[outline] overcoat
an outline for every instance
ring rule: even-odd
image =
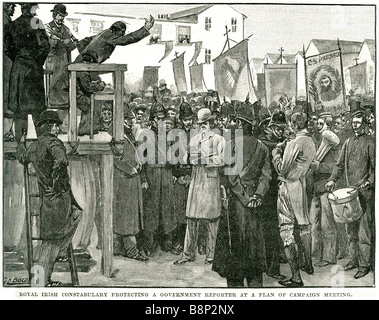
[[[72,193],[67,169],[68,161],[66,154],[66,149],[62,141],[53,135],[45,133],[38,137],[37,141],[33,142],[27,150],[19,151],[19,161],[25,165],[32,163],[36,173],[38,182],[40,205],[40,238],[43,240],[53,240],[62,239],[74,229],[78,224],[80,215],[76,215],[76,211],[73,210],[73,206],[80,210],[81,208],[76,201]],[[54,192],[50,196],[50,191]]]
[[[220,175],[219,170],[224,162],[224,157],[225,139],[211,131],[203,137],[201,132],[192,138],[189,145],[190,151],[190,160],[193,165],[186,209],[186,218],[209,219],[216,219],[220,217],[221,213]]]
[[[114,184],[113,207],[113,232],[120,235],[136,235],[143,227],[142,187],[141,186],[141,174],[132,174],[132,170],[137,167],[139,163],[136,160],[136,145],[133,136],[130,134],[126,133],[124,142],[123,155],[120,157],[115,157],[114,164]]]
[[[268,148],[259,140],[252,136],[243,136],[243,154],[239,153],[243,160],[243,164],[242,171],[238,174],[225,176],[223,180],[229,195],[229,201],[228,212],[224,209],[221,217],[217,236],[214,260],[212,270],[218,273],[221,277],[237,279],[243,279],[254,275],[258,272],[265,272],[266,266],[265,245],[261,220],[260,216],[256,208],[246,208],[251,196],[258,194],[263,198],[269,188],[269,183],[271,179],[270,161]]]
[[[38,114],[45,109],[45,100],[44,73],[43,66],[49,52],[50,47],[47,35],[40,23],[35,17],[30,17],[23,15],[14,21],[9,29],[8,48],[8,53],[13,62],[9,82],[9,93],[8,108],[17,116],[29,114]]]
[[[69,101],[68,92],[69,75],[67,67],[71,60],[71,51],[75,49],[75,44],[71,39],[73,35],[70,30],[66,25],[58,26],[53,20],[45,26],[46,32],[49,37],[50,47],[50,51],[46,60],[45,69],[53,71],[50,84],[49,100],[49,104],[53,106],[67,105]]]

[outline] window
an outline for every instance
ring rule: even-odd
[[[168,19],[168,14],[158,14],[158,19]]]
[[[104,29],[104,22],[102,21],[91,20],[91,26],[90,31],[92,34],[96,34],[102,32]]]
[[[160,42],[162,37],[162,25],[160,24],[154,24],[153,28],[150,31],[150,44],[155,44]]]
[[[232,18],[231,20],[231,24],[232,30],[230,31],[235,32],[237,31],[237,18]]]
[[[67,21],[69,21],[71,24],[72,28],[72,32],[77,33],[79,32],[79,28],[77,27],[79,27],[80,19],[78,19],[68,18]]]
[[[211,29],[211,17],[206,17],[205,20],[205,30],[208,31]]]
[[[211,64],[211,49],[205,49],[205,64]]]
[[[191,27],[189,26],[177,26],[177,43],[181,44],[185,44],[190,43],[191,37]]]

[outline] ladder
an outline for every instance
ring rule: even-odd
[[[33,241],[40,241],[39,228],[40,213],[39,210],[39,193],[37,187],[37,179],[36,174],[33,169],[29,171],[29,165],[24,165],[25,198],[25,204],[26,214],[25,218],[26,224],[27,253],[27,267],[29,279],[29,283],[32,284],[34,273],[33,274],[34,256]],[[70,269],[72,285],[74,287],[79,287],[79,281],[76,263],[72,243],[70,243],[67,249],[69,267]],[[32,192],[32,186],[34,187]]]

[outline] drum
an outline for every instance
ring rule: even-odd
[[[328,194],[328,199],[331,206],[335,221],[338,223],[348,223],[353,222],[359,219],[363,213],[359,199],[358,194],[358,190],[354,187],[346,187],[344,188],[338,189]]]

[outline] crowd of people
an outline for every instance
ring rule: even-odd
[[[114,181],[113,212],[114,254],[144,262],[153,259],[159,247],[164,252],[178,257],[172,262],[178,266],[191,262],[200,256],[222,277],[226,278],[228,287],[243,287],[245,280],[249,287],[263,287],[263,273],[278,280],[282,286],[296,288],[304,286],[300,272],[314,274],[314,269],[336,264],[338,259],[350,258],[345,270],[358,269],[355,278],[364,278],[374,267],[375,109],[372,101],[349,100],[350,111],[336,116],[324,110],[312,112],[305,101],[293,101],[285,95],[265,108],[259,100],[251,105],[248,93],[245,101],[227,101],[216,92],[172,94],[163,78],[157,86],[147,87],[144,92],[127,94],[124,105],[124,138],[122,152],[116,146],[117,141],[110,141],[114,155]],[[6,31],[6,53],[12,62],[8,104],[9,116],[17,120],[16,141],[21,141],[25,130],[27,114],[33,114],[38,138],[27,151],[19,143],[18,158],[22,164],[32,163],[37,174],[41,198],[41,213],[45,218],[41,227],[42,246],[39,251],[39,262],[46,268],[45,281],[50,285],[54,263],[67,244],[77,237],[79,246],[85,251],[90,243],[92,226],[96,225],[98,232],[98,249],[102,248],[100,210],[101,188],[93,186],[84,203],[75,200],[75,193],[89,185],[89,181],[99,181],[99,161],[96,157],[81,159],[81,172],[67,157],[65,148],[58,136],[62,120],[56,111],[44,110],[43,65],[51,52],[63,48],[67,54],[75,44],[80,53],[74,62],[89,63],[102,63],[111,55],[116,46],[134,43],[147,36],[154,23],[152,16],[138,31],[125,35],[126,25],[119,21],[98,35],[79,41],[54,21],[68,15],[64,5],[56,5],[52,11],[54,20],[48,30],[31,28],[30,21],[34,16],[31,9],[35,4],[22,4],[22,16],[14,21]],[[107,87],[97,72],[90,71],[77,72],[77,104],[81,112],[79,136],[105,131],[112,135],[113,107],[111,103],[96,103],[93,119],[90,114],[91,93],[104,91]],[[351,185],[357,190],[361,211],[358,219],[344,223],[336,222],[328,196],[332,191]],[[180,145],[175,154],[170,154],[169,149],[175,142],[167,138],[164,147],[157,139],[162,127],[167,136],[175,129],[181,129],[187,140],[186,145]],[[50,55],[49,63],[58,65],[53,88],[60,98],[69,72]],[[137,150],[147,140],[153,142],[145,153],[153,152],[154,158],[166,161],[142,161]],[[289,264],[292,276],[281,275],[280,265],[283,261]],[[234,157],[234,161],[225,161],[228,149]],[[88,172],[74,182],[71,178],[81,173]],[[170,160],[177,156],[183,159],[179,164]],[[236,135],[239,128],[243,135]]]

